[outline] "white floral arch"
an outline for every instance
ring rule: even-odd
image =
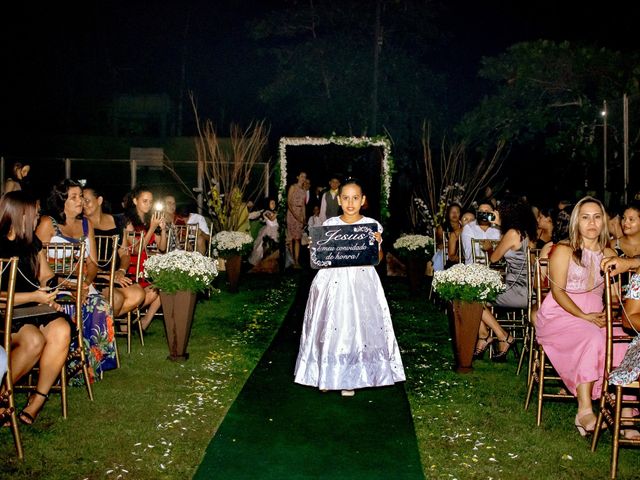
[[[381,221],[383,222],[388,219],[389,215],[389,209],[388,209],[391,186],[391,179],[393,171],[393,159],[391,155],[391,143],[387,137],[344,137],[333,136],[329,137],[282,137],[279,142],[278,196],[279,203],[283,203],[287,182],[287,147],[292,146],[322,146],[333,145],[360,148],[377,147],[382,150],[382,157],[380,203]]]

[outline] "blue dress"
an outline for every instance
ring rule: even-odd
[[[85,350],[89,364],[89,374],[92,382],[99,379],[103,372],[117,367],[116,355],[115,334],[112,309],[107,300],[94,288],[90,288],[89,294],[82,306],[82,321]],[[54,219],[52,219],[56,233],[49,241],[54,242],[62,242],[77,243],[81,240],[63,235]],[[75,304],[65,304],[62,305],[64,312],[75,318]],[[78,375],[69,382],[74,385],[83,383],[82,375]],[[87,219],[83,217],[83,229],[86,239],[88,236],[88,228]],[[71,349],[75,350],[76,341],[74,336],[71,343]]]
[[[321,269],[317,273],[311,285],[305,312],[299,351],[294,374],[296,383],[317,387],[323,390],[344,390],[391,385],[405,380],[404,370],[383,288],[374,266],[354,266]],[[323,225],[347,225],[338,216],[326,220]],[[378,229],[382,233],[382,226],[374,219],[363,217],[358,223],[378,223]]]

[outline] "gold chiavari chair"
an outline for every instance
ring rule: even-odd
[[[67,390],[68,379],[72,378],[81,372],[89,399],[94,400],[88,361],[86,353],[83,332],[82,307],[84,297],[85,263],[85,242],[73,243],[61,243],[52,242],[43,244],[43,249],[48,259],[49,264],[56,278],[58,289],[68,291],[67,299],[59,299],[57,303],[68,303],[74,306],[73,318],[75,325],[75,343],[72,335],[72,344],[73,348],[69,353],[65,365],[62,369],[59,381],[51,387],[50,392],[59,392],[61,396],[62,416],[66,418],[68,413]],[[15,390],[26,391],[32,391],[37,386],[37,366],[15,386]]]
[[[105,287],[109,288],[108,300],[109,304],[114,312],[114,325],[116,322],[114,303],[115,274],[118,255],[118,236],[95,235],[96,251],[96,259],[98,263],[98,274],[93,282],[97,288],[101,289]],[[120,368],[120,360],[117,342],[115,342],[116,362],[117,368]]]
[[[3,330],[3,346],[7,356],[7,370],[2,382],[2,393],[0,393],[0,406],[5,409],[0,415],[0,425],[4,425],[8,420],[13,435],[17,456],[21,461],[24,457],[24,453],[20,433],[15,403],[14,393],[15,391],[12,379],[11,356],[11,338],[15,288],[17,273],[18,257],[9,258],[0,258],[0,272],[4,272],[8,269],[8,276],[0,275],[0,290],[2,298],[2,312],[4,319],[2,326]],[[6,282],[2,280],[6,278]]]
[[[528,386],[524,409],[528,411],[534,388],[537,387],[537,400],[536,423],[539,427],[542,419],[542,410],[544,401],[548,399],[565,400],[573,400],[575,397],[567,391],[561,378],[557,373],[546,355],[543,346],[535,341],[535,327],[532,339],[533,342],[531,350],[532,354],[529,365]],[[545,295],[550,294],[550,286],[547,278],[548,258],[538,258],[535,264],[535,282],[536,294],[538,305],[540,305]]]
[[[115,319],[117,327],[122,325],[127,327],[123,330],[116,329],[116,335],[127,336],[127,353],[131,353],[132,334],[133,326],[137,324],[141,346],[144,346],[144,331],[141,324],[142,314],[140,308],[136,308],[133,312],[128,312],[126,316]],[[127,247],[130,253],[135,260],[135,278],[133,279],[136,283],[140,279],[142,270],[142,253],[145,247],[144,242],[144,238],[145,232],[130,232],[126,232],[127,243]]]
[[[473,263],[479,263],[485,265],[490,265],[489,253],[483,248],[484,242],[489,241],[494,249],[495,249],[499,242],[499,240],[492,240],[472,238],[471,241],[471,254]],[[496,268],[502,267],[504,269],[505,264],[503,260],[495,263]]]
[[[617,278],[617,284],[613,284],[611,275],[606,271],[605,276],[605,295],[606,333],[605,363],[602,390],[599,405],[599,411],[595,430],[592,438],[591,451],[595,451],[605,421],[612,433],[612,452],[610,468],[610,478],[616,478],[619,452],[620,446],[640,446],[640,437],[628,438],[624,435],[624,425],[636,430],[640,424],[640,418],[628,415],[623,415],[622,408],[638,409],[640,405],[638,398],[640,394],[640,384],[638,380],[621,385],[611,385],[608,380],[615,367],[613,363],[614,351],[614,345],[628,343],[634,338],[621,331],[623,326],[619,312],[620,304],[616,302],[621,299],[621,278]]]
[[[168,251],[176,250],[197,251],[197,246],[199,234],[199,228],[198,224],[187,224],[185,225],[173,225],[169,228],[168,243]]]

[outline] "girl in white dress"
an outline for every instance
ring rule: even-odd
[[[306,307],[299,350],[295,370],[295,383],[317,387],[321,390],[341,390],[343,396],[352,396],[355,389],[370,387],[387,386],[406,379],[387,303],[381,283],[374,265],[328,268],[319,270],[312,283]],[[344,214],[325,220],[323,226],[363,223],[378,223],[378,231],[375,235],[380,245],[382,226],[375,220],[361,215],[360,210],[365,201],[361,186],[356,179],[348,179],[340,188],[338,200]]]

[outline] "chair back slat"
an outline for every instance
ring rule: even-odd
[[[172,225],[169,230],[168,245],[168,251],[174,250],[197,251],[197,244],[199,233],[199,228],[198,224],[188,224],[184,225]]]

